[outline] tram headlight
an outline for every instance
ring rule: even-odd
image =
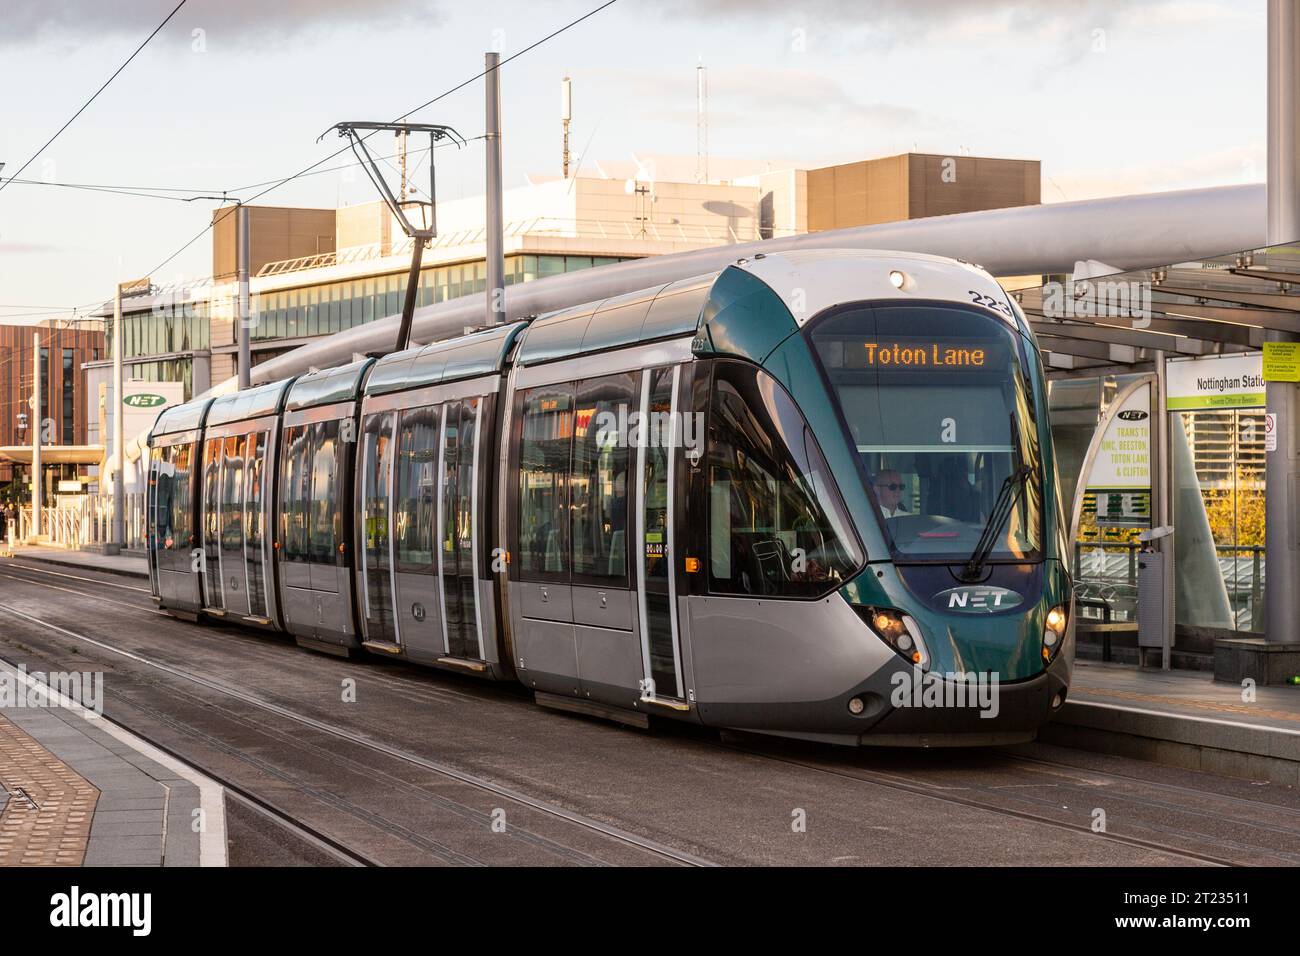
[[[886,608],[868,607],[859,609],[860,614],[879,637],[895,651],[914,665],[924,669],[928,667],[930,660],[927,648],[919,627],[913,618],[894,609]]]
[[[1042,640],[1043,645],[1042,655],[1045,662],[1050,662],[1059,651],[1064,641],[1067,622],[1067,611],[1064,605],[1058,605],[1050,610],[1046,617]]]

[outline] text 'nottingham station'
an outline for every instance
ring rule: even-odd
[[[177,616],[213,616],[289,633],[308,648],[347,655],[361,648],[534,688],[540,702],[640,722],[650,713],[720,727],[862,744],[987,744],[1029,739],[1066,697],[1074,648],[1068,553],[1038,349],[1022,312],[981,268],[910,253],[822,250],[745,258],[717,272],[164,411],[151,435],[150,569],[157,602]]]

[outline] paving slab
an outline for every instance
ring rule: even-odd
[[[19,564],[45,565],[104,572],[148,580],[148,568],[147,559],[143,553],[125,553],[115,556],[103,555],[94,552],[41,546],[18,546],[14,550],[10,559]]]
[[[0,701],[0,865],[171,866],[225,865],[224,795],[219,785],[97,714],[57,695],[46,707],[19,706],[13,701]],[[37,679],[0,660],[0,668],[9,680],[31,682]],[[190,824],[200,806],[204,809],[208,832],[195,833]]]
[[[1160,763],[1300,787],[1300,687],[1242,685],[1216,682],[1211,674],[1198,671],[1166,671],[1113,663],[1077,661],[1068,701],[1039,737],[1046,742],[1149,760]]]

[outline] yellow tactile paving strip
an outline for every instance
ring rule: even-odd
[[[84,858],[99,791],[92,785],[7,719],[0,715],[0,782],[10,794],[0,818],[0,866],[80,866]],[[20,795],[20,789],[28,794],[36,806]]]
[[[1178,696],[1167,696],[1115,689],[1087,686],[1075,683],[1073,689],[1104,698],[1115,698],[1152,703],[1165,703],[1181,708],[1193,708],[1253,717],[1300,722],[1300,714],[1290,711],[1263,709],[1256,705],[1203,700]]]

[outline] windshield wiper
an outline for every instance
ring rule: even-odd
[[[975,548],[965,564],[960,576],[964,581],[976,580],[982,575],[985,563],[995,544],[1003,526],[1007,521],[1032,470],[1028,464],[1022,464],[1005,479]]]

